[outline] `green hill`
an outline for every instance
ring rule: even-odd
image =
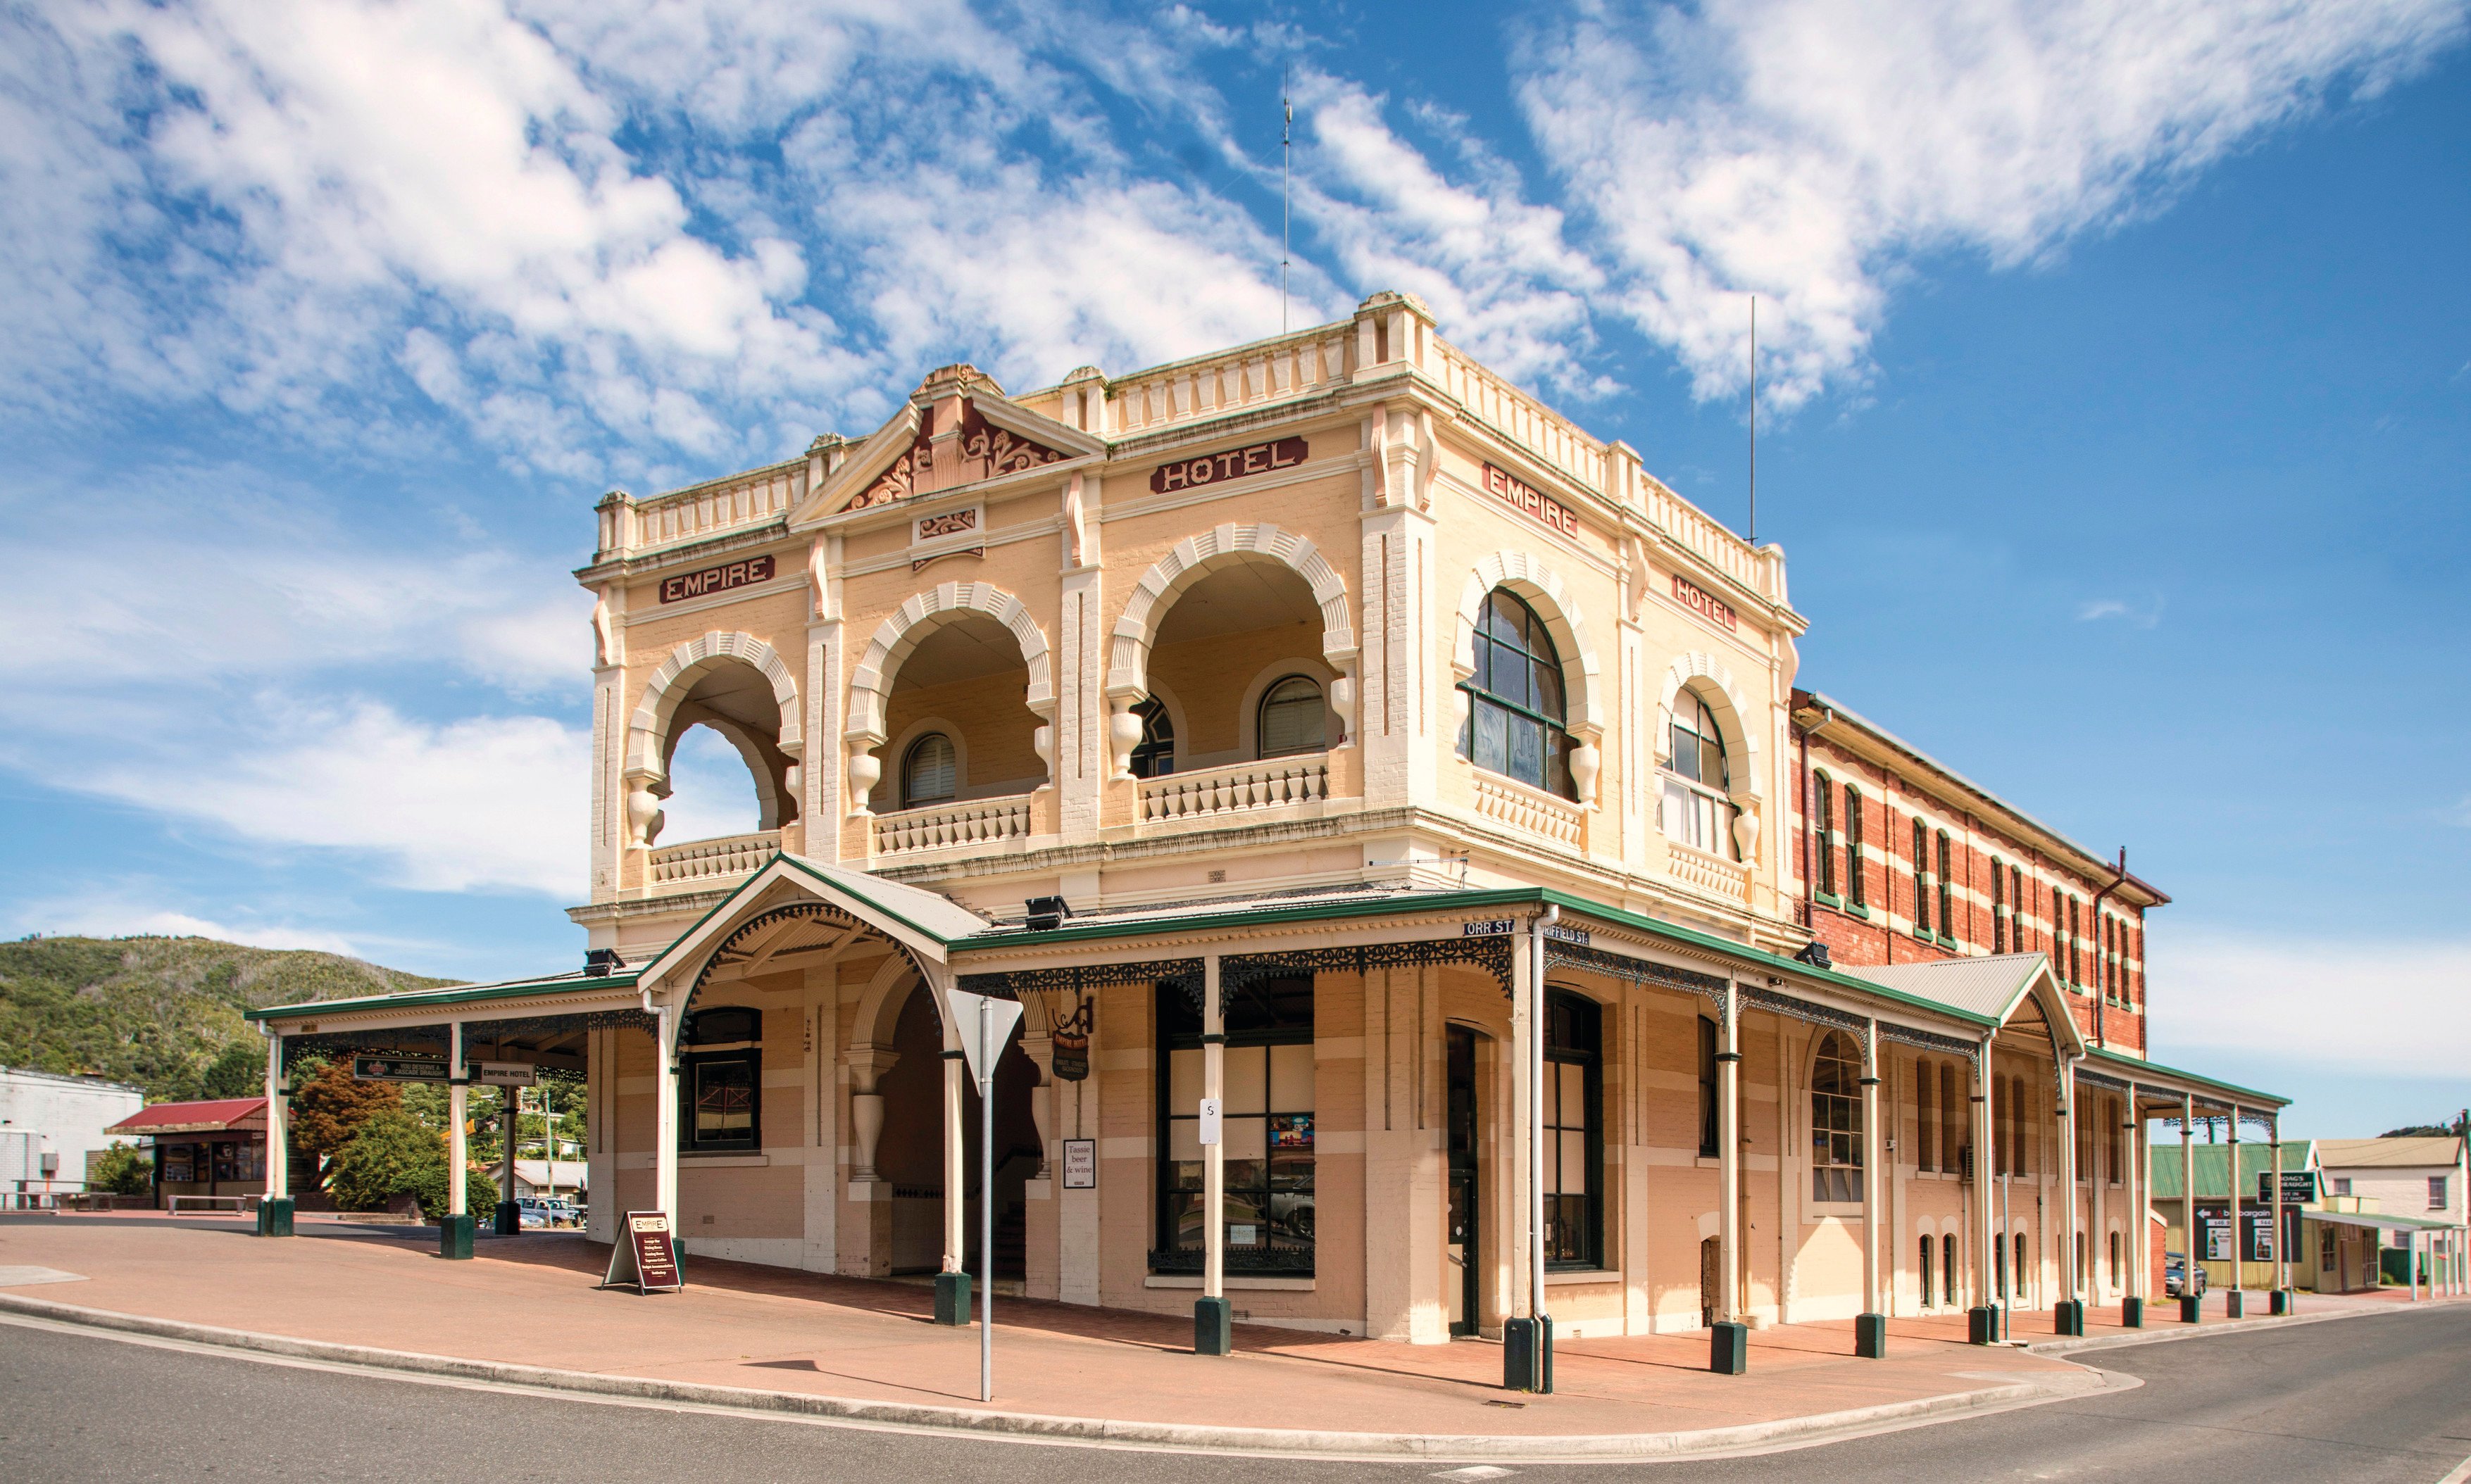
[[[121,939],[37,937],[0,944],[0,1064],[61,1073],[96,1075],[142,1086],[153,1101],[200,1096],[207,1071],[228,1048],[241,1047],[263,1067],[262,1039],[240,1012],[248,1008],[450,984],[324,952],[259,949],[202,938],[136,937]]]

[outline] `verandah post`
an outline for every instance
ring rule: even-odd
[[[1740,999],[1738,983],[1729,977],[1722,991],[1720,1047],[1717,1056],[1718,1097],[1719,1259],[1722,1269],[1716,1323],[1711,1326],[1710,1369],[1720,1374],[1742,1375],[1747,1368],[1747,1326],[1742,1313],[1740,1208]]]
[[[449,1175],[448,1213],[440,1222],[440,1255],[451,1260],[470,1259],[473,1245],[473,1219],[467,1209],[468,1137],[466,1124],[468,1112],[468,1077],[464,1064],[463,1024],[459,1019],[449,1023]]]
[[[1861,1357],[1885,1358],[1886,1318],[1881,1299],[1880,1229],[1883,1141],[1880,1115],[1877,1021],[1868,1020],[1863,1034],[1862,1098],[1863,1309],[1856,1321],[1856,1352]]]
[[[288,1106],[284,1078],[283,1037],[262,1021],[259,1026],[267,1040],[268,1061],[265,1084],[267,1107],[266,1157],[267,1164],[265,1192],[260,1203],[257,1231],[260,1236],[290,1237],[294,1230],[294,1204],[290,1196],[288,1175]]]
[[[1194,1315],[1195,1353],[1205,1355],[1226,1355],[1232,1351],[1232,1308],[1225,1294],[1224,1009],[1221,956],[1213,953],[1204,956],[1202,1099],[1219,1110],[1218,1127],[1212,1129],[1209,1119],[1202,1119],[1204,1175],[1204,1264],[1202,1296],[1196,1301]]]

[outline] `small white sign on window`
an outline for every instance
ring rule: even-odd
[[[1205,1148],[1222,1144],[1222,1100],[1206,1098],[1199,1101],[1198,1143]]]
[[[1259,1245],[1258,1223],[1231,1223],[1229,1227],[1229,1243],[1234,1246],[1250,1247]]]
[[[1064,1141],[1064,1187],[1068,1190],[1095,1188],[1097,1171],[1094,1139],[1069,1139]]]

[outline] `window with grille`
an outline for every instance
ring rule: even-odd
[[[1852,1039],[1843,1032],[1829,1031],[1822,1037],[1814,1058],[1811,1085],[1813,1195],[1814,1201],[1853,1202],[1862,1199],[1862,1111],[1860,1091],[1861,1062]]]
[[[905,757],[902,774],[902,806],[912,807],[953,800],[957,791],[957,753],[948,735],[932,731],[913,741]]]
[[[1540,1174],[1543,1189],[1546,1262],[1563,1267],[1590,1268],[1601,1266],[1601,1008],[1579,994],[1556,990],[1547,995],[1542,1100],[1544,1114],[1544,1167]]]
[[[1259,710],[1257,734],[1259,757],[1266,758],[1325,750],[1326,742],[1326,711],[1321,685],[1309,677],[1298,675],[1281,679],[1265,692]]]
[[[1568,755],[1573,745],[1565,730],[1564,681],[1558,653],[1544,624],[1522,600],[1498,589],[1487,597],[1472,643],[1473,675],[1459,687],[1470,696],[1469,717],[1459,738],[1459,753],[1480,767],[1565,798],[1576,797],[1568,773]]]

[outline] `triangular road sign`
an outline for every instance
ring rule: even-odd
[[[1023,1011],[1022,1003],[956,990],[947,992],[955,1030],[973,1080],[986,1086]],[[981,1043],[982,1026],[985,1041]]]

